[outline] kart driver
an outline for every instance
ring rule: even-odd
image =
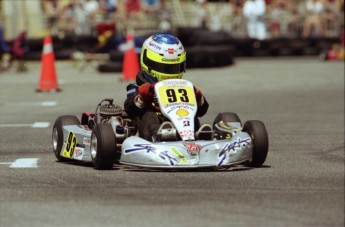
[[[136,83],[127,85],[127,99],[125,100],[124,107],[125,112],[131,117],[138,117],[138,132],[140,137],[150,141],[156,141],[156,134],[160,127],[167,121],[163,115],[162,115],[154,101],[154,89],[155,83],[167,79],[181,79],[184,73],[186,66],[186,53],[182,44],[178,38],[172,35],[165,33],[156,33],[145,40],[145,41],[142,47],[140,59],[141,71],[139,71],[136,77]],[[200,126],[200,124],[197,118],[202,116],[207,112],[209,105],[205,98],[202,94],[200,90],[194,87],[198,108],[196,115],[196,120],[195,125],[197,130]],[[171,128],[172,124],[166,124]]]

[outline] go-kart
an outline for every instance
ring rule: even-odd
[[[52,138],[54,152],[58,161],[78,160],[92,163],[96,169],[112,169],[114,164],[135,166],[139,167],[165,169],[226,168],[240,164],[251,167],[257,167],[262,166],[266,159],[268,151],[268,136],[265,126],[262,121],[254,120],[246,121],[243,126],[237,114],[232,112],[219,113],[215,118],[212,125],[208,124],[197,126],[195,117],[197,109],[197,103],[193,85],[190,81],[179,79],[171,79],[158,82],[155,86],[155,100],[166,120],[159,129],[154,140],[149,141],[139,137],[137,127],[137,119],[129,117],[119,105],[114,104],[112,99],[104,99],[98,105],[94,113],[88,112],[83,113],[80,121],[75,115],[65,115],[57,118],[53,127]]]

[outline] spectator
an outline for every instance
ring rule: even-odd
[[[289,37],[295,37],[293,38],[300,37],[300,36],[303,29],[303,22],[304,18],[303,18],[305,6],[304,2],[298,2],[298,4],[295,3],[297,2],[289,2],[288,5],[289,17],[287,23],[287,32]]]
[[[24,59],[29,50],[25,43],[26,41],[27,36],[27,32],[26,31],[22,31],[24,32],[19,33],[17,37],[13,40],[13,43],[11,51],[12,51],[12,60],[17,61],[17,70],[18,72],[22,72],[27,71],[26,63],[25,63]]]
[[[340,6],[339,8],[340,3],[336,0],[325,0],[324,3],[324,11],[325,13],[323,17],[323,25],[324,31],[326,36],[335,36],[339,35],[338,29],[340,26],[339,22],[340,22],[341,17]]]
[[[230,4],[232,4],[234,8],[233,13],[236,15],[238,15],[242,13],[243,6],[244,4],[244,0],[229,0]]]
[[[159,27],[160,24],[159,24],[161,20],[160,15],[162,9],[162,5],[161,0],[141,0],[141,4],[140,6],[143,13],[142,17],[143,16],[147,17],[145,18],[146,20],[151,22],[150,24],[148,23],[144,25],[155,29]]]
[[[9,49],[7,44],[5,40],[4,31],[1,25],[0,28],[0,52],[1,54],[7,52],[9,52]]]
[[[196,0],[197,6],[196,10],[196,14],[199,19],[199,26],[205,28],[207,27],[207,20],[209,16],[208,9],[208,0]]]
[[[99,9],[99,2],[96,0],[85,0],[84,5],[83,3],[84,9],[87,15],[92,15],[97,13]]]
[[[141,8],[140,1],[138,0],[126,0],[125,3],[126,16],[132,17],[130,16],[135,16],[140,12]]]
[[[324,10],[324,6],[321,0],[308,0],[304,3],[306,4],[307,15],[304,22],[302,37],[304,38],[308,38],[312,36],[322,36],[323,34],[322,19],[322,14]]]
[[[245,32],[243,28],[243,14],[242,16],[243,5],[245,0],[229,0],[232,10],[231,15],[231,21],[230,28],[232,33],[234,33],[231,35],[238,35],[243,36],[243,32],[244,34]]]
[[[104,15],[105,20],[111,19],[115,18],[114,17],[115,12],[117,12],[118,6],[118,1],[116,0],[99,0],[99,6]]]
[[[286,26],[286,21],[288,17],[287,3],[283,0],[276,0],[270,4],[269,16],[271,36],[274,37],[278,37],[282,36],[282,33],[285,33],[287,29]]]
[[[61,1],[55,0],[44,0],[43,3],[43,10],[47,20],[47,27],[50,31],[53,35],[54,34],[58,33],[58,29],[57,25],[60,15],[62,8]]]
[[[0,71],[8,69],[10,66],[10,57],[11,59],[10,53],[9,55],[10,50],[5,40],[4,33],[4,31],[1,25],[0,26],[0,58],[1,60]]]
[[[86,12],[82,1],[76,0],[70,0],[69,3],[64,6],[62,12],[60,26],[62,31],[66,34],[84,35],[88,35],[92,33],[92,30],[87,20],[87,12]]]
[[[125,0],[125,16],[123,19],[124,23],[125,22],[127,29],[133,29],[136,27],[141,27],[141,9],[140,0]],[[128,22],[127,20],[128,18]]]
[[[87,18],[87,23],[90,27],[91,24],[92,28],[93,28],[95,24],[95,17],[97,13],[98,13],[100,9],[99,2],[96,0],[85,0],[84,4],[83,5],[83,9],[84,7],[85,14]],[[92,30],[91,27],[90,30]]]
[[[160,31],[163,32],[171,32],[173,26],[172,21],[172,13],[170,9],[166,6],[166,2],[165,0],[161,0],[161,8],[159,14],[159,24],[158,26]]]
[[[266,38],[266,31],[265,18],[266,4],[264,0],[248,0],[244,3],[243,10],[243,14],[247,21],[247,33],[249,38],[253,38],[255,39],[262,40]]]
[[[76,20],[75,15],[76,1],[74,1],[72,0],[62,7],[61,14],[59,22],[59,27],[61,31],[65,34],[69,34],[74,33],[74,32],[76,28]]]
[[[141,3],[141,8],[145,13],[153,15],[156,15],[156,19],[162,6],[160,0],[142,0]]]
[[[97,24],[96,17],[99,12],[100,12],[100,8],[99,3],[97,0],[85,0],[84,4],[82,6],[85,12],[86,20],[85,29],[84,31],[86,35],[90,34],[95,30],[96,22]]]

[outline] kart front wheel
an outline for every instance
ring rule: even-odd
[[[97,124],[94,128],[92,132],[91,139],[91,157],[94,165],[96,169],[102,169],[104,170],[112,168],[116,160],[116,138],[115,134],[111,125],[107,123],[100,123],[102,124]]]
[[[218,130],[216,125],[222,122],[222,123],[226,123],[237,122],[241,125],[239,126],[242,127],[242,124],[240,119],[236,113],[230,112],[222,112],[224,113],[219,113],[216,117],[213,122],[213,129],[216,133],[215,134],[215,138],[219,139],[228,138],[228,137],[230,134],[225,132],[221,130]]]
[[[266,128],[262,121],[253,120],[245,122],[243,129],[243,131],[247,132],[250,136],[252,140],[253,146],[253,153],[252,157],[246,164],[249,166],[253,167],[257,167],[262,166],[266,159],[268,153],[268,149],[269,145],[268,136]]]
[[[242,125],[241,121],[237,114],[232,112],[222,112],[224,113],[219,113],[214,120],[213,125],[214,125],[220,122],[238,122]]]
[[[63,138],[64,140],[63,127],[63,126],[70,125],[80,125],[80,121],[79,120],[76,116],[70,115],[64,115],[59,117],[58,117],[55,122],[53,127],[52,138],[53,147],[54,153],[58,161],[62,161],[61,162],[69,160],[70,159],[65,158],[60,155],[64,143]]]

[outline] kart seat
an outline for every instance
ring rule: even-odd
[[[174,127],[171,122],[167,121],[166,121],[162,123],[157,132],[156,137],[155,139],[154,137],[154,141],[176,141],[177,139],[177,135],[176,137],[177,132],[175,128]]]

